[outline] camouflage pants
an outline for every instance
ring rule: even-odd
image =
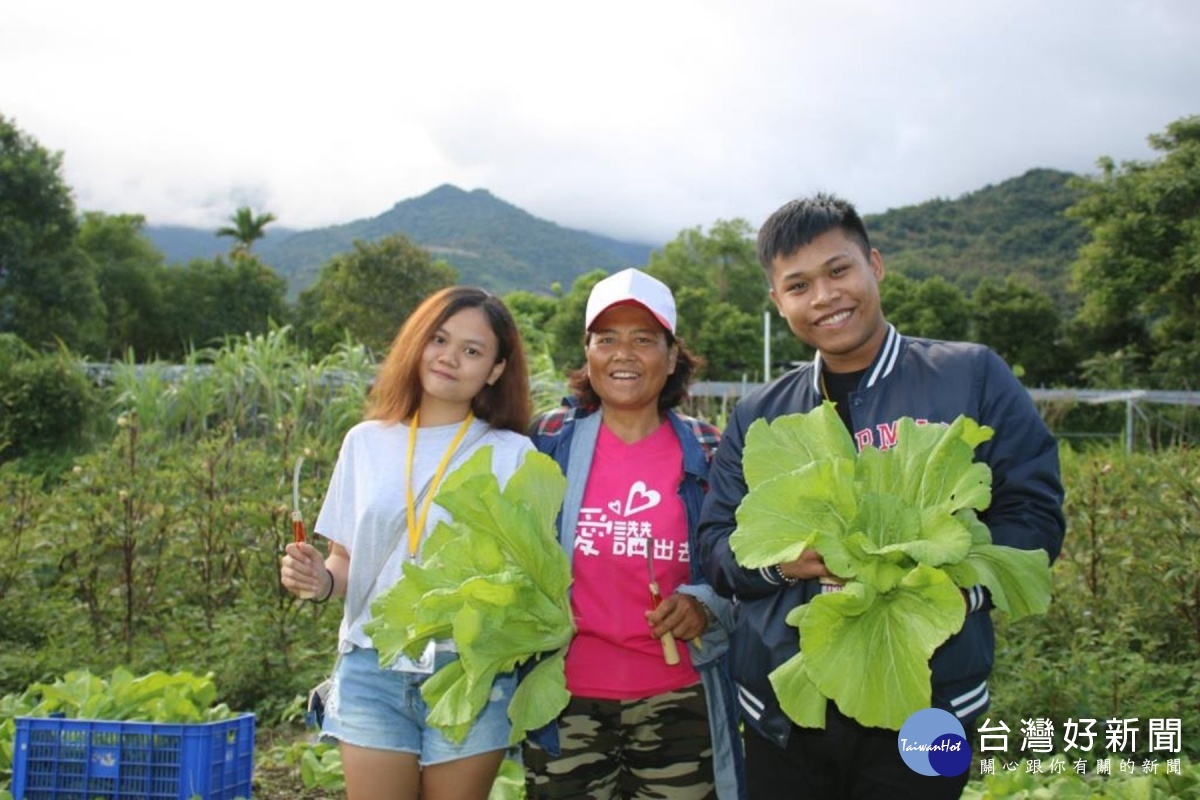
[[[527,743],[524,749],[528,799],[533,800],[556,798],[626,798],[676,800],[703,800],[715,797],[711,744],[704,693],[701,684],[633,702],[572,697],[560,720],[561,757],[551,759],[545,751]]]

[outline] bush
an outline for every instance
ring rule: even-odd
[[[74,452],[84,445],[91,415],[97,404],[97,393],[76,360],[66,351],[37,355],[12,335],[0,336],[0,461],[35,456],[46,457]]]
[[[1200,694],[1200,460],[1187,448],[1129,455],[1116,446],[1081,455],[1064,450],[1064,482],[1067,487],[1068,531],[1063,552],[1054,567],[1054,598],[1047,616],[1010,623],[997,614],[997,652],[990,715],[1012,724],[1031,717],[1047,718],[1060,724],[1068,719],[1094,718],[1100,731],[1108,719],[1139,718],[1141,730],[1138,747],[1143,749],[1149,718],[1181,720],[1184,750],[1195,761],[1200,754],[1200,707],[1195,700]]]
[[[291,479],[297,456],[303,454],[301,502],[311,525],[343,433],[360,417],[368,372],[360,353],[348,349],[312,367],[280,331],[231,343],[172,380],[165,369],[116,367],[104,406],[115,420],[95,413],[94,430],[107,426],[112,431],[48,482],[29,473],[30,456],[0,466],[0,548],[10,557],[0,562],[0,615],[15,622],[0,631],[0,694],[76,667],[105,672],[121,665],[133,671],[188,669],[213,673],[230,705],[254,710],[267,720],[326,675],[332,664],[338,619],[336,604],[316,607],[283,591],[278,576],[280,551],[290,537]],[[31,360],[16,342],[14,364]]]

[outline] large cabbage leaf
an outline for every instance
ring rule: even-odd
[[[824,727],[824,700],[833,699],[844,713],[869,726],[898,729],[911,713],[929,706],[931,695],[929,660],[935,650],[963,627],[966,609],[959,587],[986,586],[994,605],[1016,618],[1046,611],[1050,597],[1049,559],[1043,550],[1027,551],[993,544],[989,530],[976,516],[991,503],[991,470],[973,459],[975,447],[991,438],[993,430],[961,415],[950,424],[920,424],[907,417],[897,423],[896,445],[885,451],[869,446],[858,452],[831,402],[809,412],[754,422],[747,432],[743,463],[749,490],[739,507],[730,545],[740,565],[753,569],[795,560],[807,547],[820,551],[829,570],[846,581],[843,591],[823,594],[792,611],[787,621],[799,629],[800,652],[769,675],[783,709],[799,726]]]
[[[429,710],[427,721],[454,741],[461,741],[487,702],[496,675],[512,671],[537,656],[543,656],[523,678],[509,706],[513,745],[529,731],[554,720],[568,702],[562,658],[574,632],[568,595],[571,578],[569,563],[558,541],[556,521],[565,491],[565,479],[554,461],[541,453],[529,453],[502,491],[491,469],[491,447],[482,447],[446,479],[435,500],[452,518],[438,525],[422,545],[422,564],[405,563],[403,578],[375,601],[367,631],[379,651],[381,663],[391,663],[401,652],[416,659],[431,639],[454,639],[460,658],[440,668],[421,688]]]

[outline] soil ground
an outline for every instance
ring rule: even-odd
[[[256,739],[256,760],[252,786],[254,800],[344,800],[344,791],[332,791],[317,789],[306,789],[301,780],[299,765],[283,763],[282,758],[273,757],[280,751],[276,748],[285,748],[297,742],[307,741],[312,736],[309,732],[289,727],[283,727],[275,729],[259,730]]]

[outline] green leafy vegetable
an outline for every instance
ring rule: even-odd
[[[212,674],[201,676],[185,671],[175,673],[155,672],[136,677],[127,669],[118,666],[108,680],[84,670],[72,671],[51,683],[36,683],[29,687],[27,694],[38,701],[30,712],[31,716],[48,716],[56,713],[74,719],[130,720],[163,723],[196,723],[228,719],[235,716],[225,704],[216,704],[217,690]]]
[[[987,527],[975,515],[991,503],[991,471],[986,464],[974,462],[974,448],[991,438],[993,431],[962,415],[949,425],[922,425],[906,417],[897,423],[897,444],[886,452],[870,446],[858,452],[831,402],[809,412],[754,422],[747,433],[743,464],[749,490],[737,511],[737,528],[729,541],[736,558],[745,567],[758,568],[795,560],[808,547],[820,552],[829,570],[846,581],[843,591],[819,595],[790,613],[787,622],[799,628],[800,652],[769,675],[784,711],[801,727],[824,727],[826,697],[834,700],[842,712],[869,726],[898,729],[909,715],[931,704],[929,658],[964,623],[966,608],[959,588],[980,584],[988,588],[994,605],[1016,618],[1046,611],[1050,597],[1049,559],[1043,550],[1027,551],[993,544]],[[781,473],[781,463],[794,467]]]
[[[521,681],[509,706],[513,745],[522,740],[526,732],[552,721],[567,703],[563,657],[574,631],[568,595],[571,578],[569,563],[558,542],[556,520],[565,490],[565,479],[554,461],[541,453],[529,453],[502,491],[491,469],[491,447],[483,447],[447,478],[435,499],[453,518],[435,527],[422,548],[422,565],[405,563],[403,579],[375,600],[367,630],[379,651],[381,663],[390,663],[401,653],[417,658],[431,639],[454,639],[460,658],[440,668],[421,688],[430,710],[426,720],[454,741],[461,741],[488,700],[495,676],[511,671],[538,654],[546,654]]]
[[[48,717],[56,715],[69,719],[132,721],[191,724],[230,719],[236,716],[225,703],[215,704],[217,689],[211,673],[201,676],[185,671],[174,673],[154,672],[136,678],[128,669],[117,667],[109,680],[85,670],[73,670],[51,683],[34,683],[23,692],[0,696],[0,800],[12,800],[6,788],[11,780],[17,717]]]

